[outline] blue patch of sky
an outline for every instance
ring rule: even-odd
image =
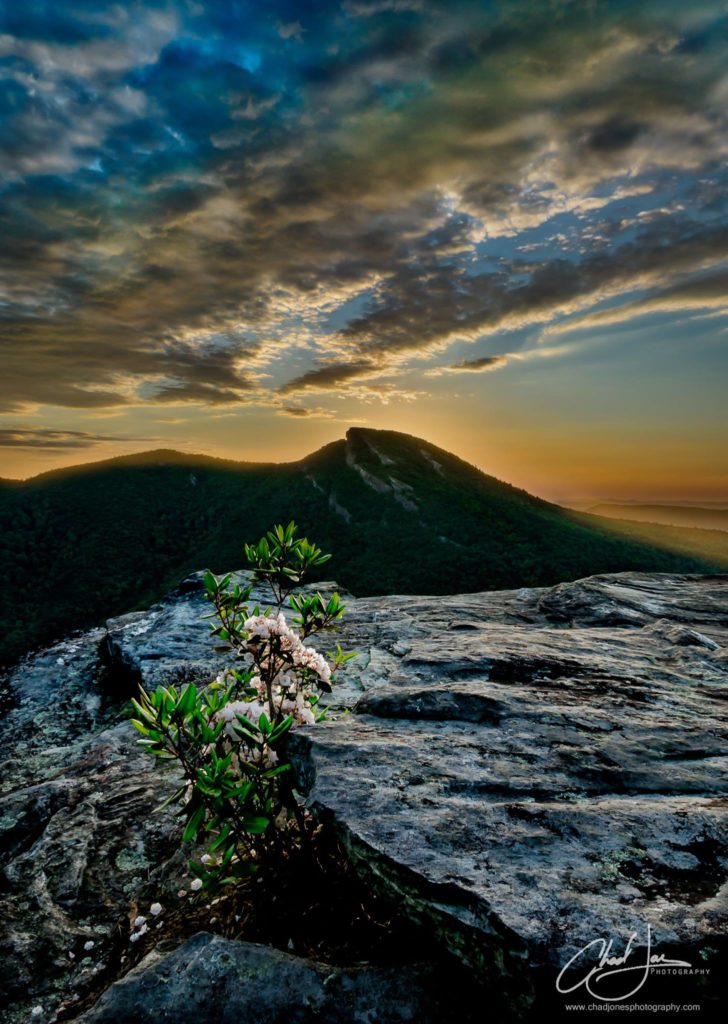
[[[514,234],[503,234],[487,237],[475,246],[474,255],[465,268],[466,275],[476,276],[497,266],[497,261],[518,259],[524,257],[531,259],[558,258],[577,263],[582,259],[584,243],[591,250],[594,246],[592,240],[581,236],[601,226],[608,230],[607,241],[611,245],[634,241],[648,215],[690,200],[696,184],[695,179],[687,179],[676,186],[662,188],[651,192],[615,198],[613,202],[592,210],[555,212],[549,219],[534,227],[524,228]],[[706,211],[691,208],[690,215],[698,219],[712,216]],[[594,193],[599,198],[599,189]]]
[[[323,327],[326,333],[332,333],[341,330],[346,327],[349,322],[364,315],[375,300],[376,292],[375,288],[368,288],[343,302],[329,313],[324,320]]]
[[[519,376],[549,380],[549,393],[563,392],[572,404],[579,404],[578,392],[588,404],[597,396],[612,416],[623,405],[633,423],[641,419],[654,422],[655,413],[673,409],[675,415],[711,422],[723,433],[726,429],[724,410],[724,384],[728,361],[728,347],[720,336],[728,319],[688,317],[657,313],[634,321],[605,325],[589,332],[588,341],[575,332],[565,340],[578,343],[576,348],[555,359],[534,359],[518,364]],[[689,321],[690,341],[689,358],[686,358],[686,321]]]

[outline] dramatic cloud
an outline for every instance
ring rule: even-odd
[[[333,417],[333,413],[329,410],[319,407],[308,407],[284,405],[277,410],[277,414],[294,418],[319,418],[328,419]]]
[[[155,441],[155,439],[136,436],[121,436],[97,434],[87,432],[28,428],[0,428],[0,447],[13,448],[59,449],[64,450],[89,448],[103,442]]]
[[[0,14],[0,126],[4,188],[0,198],[0,333],[3,355],[0,410],[22,427],[27,412],[54,405],[72,417],[105,409],[184,406],[268,409],[270,415],[300,417],[326,414],[281,404],[281,396],[313,392],[365,401],[418,397],[417,379],[483,373],[502,367],[508,350],[516,375],[547,333],[590,327],[661,310],[716,308],[719,298],[706,286],[728,255],[725,214],[728,21],[721,2],[510,0],[498,5],[422,0],[327,0],[323,3],[141,0],[131,3],[59,0],[51,4],[7,4]],[[515,350],[499,334],[521,331]]]
[[[369,312],[351,321],[342,333],[352,353],[386,362],[404,352],[422,352],[460,339],[475,340],[485,333],[547,323],[557,317],[587,307],[607,296],[639,287],[659,286],[662,282],[728,258],[728,226],[717,224],[711,226],[685,218],[662,218],[638,230],[632,239],[603,250],[585,254],[577,261],[561,257],[530,265],[525,261],[515,260],[510,271],[476,273],[424,264],[392,275],[383,285]]]
[[[668,288],[656,289],[648,296],[618,305],[617,307],[574,318],[546,330],[544,334],[557,334],[594,329],[633,321],[639,317],[657,313],[679,313],[690,314],[697,310],[724,310],[728,316],[728,268],[719,268],[717,271],[685,281],[680,281]]]
[[[326,390],[338,387],[353,379],[371,376],[375,368],[372,363],[360,362],[347,364],[332,364],[313,369],[288,382],[280,388],[282,394],[309,389],[316,390]]]
[[[492,372],[506,365],[509,358],[505,355],[498,355],[496,356],[488,356],[475,359],[464,360],[458,363],[434,368],[426,371],[426,375],[431,376],[437,376],[448,373],[475,373]]]

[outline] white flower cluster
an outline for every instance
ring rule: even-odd
[[[280,612],[276,615],[257,615],[246,620],[243,627],[249,634],[253,643],[260,640],[268,641],[274,638],[278,638],[281,652],[286,655],[296,668],[306,669],[315,673],[324,683],[329,683],[331,676],[331,669],[325,658],[314,649],[305,645],[297,633],[287,625],[284,614]]]
[[[231,701],[213,715],[213,722],[226,722],[224,733],[232,739],[245,739],[233,728],[239,715],[257,726],[263,713],[272,723],[280,714],[294,717],[293,727],[314,724],[316,719],[311,703],[313,692],[297,674],[297,670],[307,670],[328,684],[331,677],[331,669],[325,658],[313,648],[306,646],[296,632],[288,626],[282,612],[275,615],[258,615],[248,618],[244,624],[245,631],[250,635],[252,647],[258,649],[256,660],[259,666],[267,672],[272,668],[273,679],[270,700],[266,685],[259,675],[253,677],[248,685],[257,693],[252,699]],[[255,750],[251,758],[271,767],[278,762],[277,754],[266,746],[262,751]],[[217,677],[217,682],[226,685],[233,676],[226,670]],[[277,639],[277,654],[273,653],[271,641]],[[276,657],[276,663],[270,667],[270,657]],[[259,651],[263,643],[269,650]]]
[[[298,725],[314,724],[316,719],[311,706],[307,703],[305,694],[300,691],[293,697],[280,695],[280,709],[284,715],[292,715],[294,719],[294,724],[292,728]],[[274,696],[274,702],[279,698]]]
[[[269,615],[261,614],[250,617],[243,624],[244,631],[255,637],[266,639],[273,637],[296,636],[287,625],[284,614],[280,612],[276,615]]]
[[[214,715],[215,722],[223,721],[227,723],[224,732],[232,738],[236,735],[232,727],[238,716],[248,719],[252,724],[257,725],[261,715],[269,712],[266,706],[261,700],[243,701],[238,700],[229,702]]]
[[[147,921],[147,917],[143,915],[138,915],[133,922],[133,930],[130,936],[130,943],[137,943],[142,936],[148,932],[149,928]],[[157,917],[161,914],[163,909],[161,903],[155,902],[150,905],[150,913],[153,917]]]
[[[331,678],[331,669],[325,658],[313,648],[303,645],[299,640],[299,646],[295,653],[294,660],[295,665],[300,668],[307,669],[316,673],[323,682],[329,683]]]
[[[267,703],[255,699],[248,701],[231,701],[214,714],[212,720],[213,724],[222,721],[226,722],[224,733],[232,739],[245,741],[246,737],[244,734],[236,734],[233,726],[239,715],[247,719],[256,726],[263,712],[271,720],[270,712]],[[249,743],[250,750],[245,759],[260,764],[267,768],[273,768],[278,761],[278,755],[265,744],[261,750]]]

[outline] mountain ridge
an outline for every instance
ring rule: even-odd
[[[489,475],[428,441],[397,432],[354,427],[345,436],[296,461],[284,463],[244,463],[159,449],[40,475],[0,491],[0,567],[7,585],[0,591],[0,660],[6,662],[73,629],[91,627],[108,617],[150,604],[203,564],[220,573],[240,561],[243,542],[255,539],[275,522],[296,519],[301,529],[334,555],[332,574],[353,594],[442,594],[549,585],[606,571],[710,572],[728,566],[728,537],[725,551],[711,540],[707,550],[692,554],[688,537],[677,554],[652,533],[647,540],[626,535],[622,524],[567,510]]]
[[[474,464],[428,441],[403,432],[362,427],[349,427],[344,438],[334,440],[297,459],[285,460],[251,460],[229,459],[198,452],[190,453],[172,448],[158,448],[86,462],[44,471],[26,478],[0,478],[0,484],[27,485],[37,481],[63,477],[100,469],[151,464],[159,458],[161,465],[204,465],[213,464],[220,467],[263,468],[287,467],[295,465],[303,465],[323,454],[347,444],[350,440],[369,435],[396,438],[405,438],[431,448],[452,461],[456,461],[478,472],[496,479]],[[498,481],[515,490],[524,490],[500,480]]]
[[[265,462],[225,459],[201,453],[187,453],[177,449],[159,448],[87,462],[79,463],[64,467],[48,470],[27,478],[0,478],[0,484],[30,485],[38,481],[52,479],[107,468],[153,464],[156,458],[160,460],[159,464],[166,465],[203,465],[209,463],[239,467],[284,465],[289,463],[269,463]]]

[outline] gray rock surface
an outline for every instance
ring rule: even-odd
[[[265,946],[199,933],[170,953],[152,952],[120,982],[113,985],[90,1011],[79,1018],[79,1024],[155,1024],[166,1021],[179,1024],[305,1024],[451,1024],[454,1012],[463,1023],[477,1020],[443,981],[430,966],[342,969],[304,959]]]
[[[13,674],[10,683],[11,708],[0,722],[0,748],[4,754],[0,774],[0,949],[0,1005],[9,1021],[27,1021],[29,1006],[58,1003],[96,989],[108,973],[116,970],[129,933],[129,919],[145,892],[159,892],[171,864],[179,861],[178,829],[171,813],[152,813],[172,779],[159,780],[117,705],[109,704],[106,667],[98,655],[105,632],[100,630],[58,645],[25,661]]]
[[[149,691],[160,685],[179,685],[189,681],[204,682],[230,662],[230,654],[216,652],[215,645],[210,636],[210,605],[204,598],[203,573],[196,573],[184,581],[164,599],[148,611],[135,612],[108,621],[102,651],[114,689],[119,694],[134,694],[139,683]],[[255,586],[252,593],[251,602],[259,602],[262,610],[270,603],[270,593],[265,586]],[[324,595],[338,589],[334,583],[323,583],[315,587],[303,587],[305,592],[320,590]],[[246,584],[250,578],[244,573],[235,573],[231,581]],[[347,596],[347,592],[339,588],[341,596]]]
[[[649,923],[658,947],[680,949],[688,960],[720,946],[728,921],[728,816],[726,812],[726,699],[728,692],[728,578],[619,573],[555,587],[448,597],[396,597],[350,600],[340,642],[361,652],[332,699],[352,714],[294,735],[294,754],[300,781],[316,811],[333,823],[363,874],[431,930],[437,945],[454,952],[518,1008],[526,1008],[539,970],[549,973],[589,939],[643,933]],[[47,1017],[63,1001],[88,999],[123,974],[129,927],[140,900],[158,897],[179,875],[181,860],[172,816],[151,813],[174,780],[160,777],[125,721],[120,706],[137,685],[210,678],[227,659],[212,650],[199,575],[148,612],[126,616],[24,661],[9,679],[6,714],[0,724],[3,764],[0,779],[0,911],[6,923],[0,942],[5,969],[0,998],[9,1022],[27,1020],[30,1006],[42,1005]]]
[[[593,938],[644,935],[649,924],[656,944],[679,948],[694,958],[725,934],[728,918],[727,726],[728,673],[724,656],[728,630],[728,579],[624,574],[561,585],[538,595],[524,594],[522,614],[533,622],[504,626],[490,604],[494,595],[477,595],[466,615],[461,598],[417,602],[391,599],[376,649],[394,656],[384,677],[366,691],[346,720],[295,735],[299,773],[318,812],[336,823],[353,858],[378,886],[397,896],[483,977],[512,990],[514,1000],[527,989],[535,968],[556,968]]]

